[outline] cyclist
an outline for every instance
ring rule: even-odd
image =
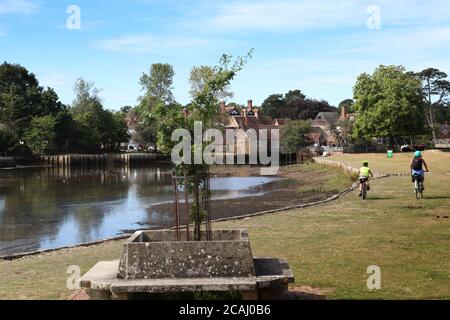
[[[424,185],[424,172],[423,167],[425,167],[426,172],[429,172],[428,167],[426,161],[422,158],[422,154],[421,151],[417,151],[414,153],[414,157],[411,162],[410,166],[412,178],[412,182],[414,183],[415,181],[415,177],[419,177],[421,179],[422,183],[422,191],[424,191],[425,190]]]
[[[363,161],[363,165],[360,169],[359,174],[360,186],[359,191],[360,189],[359,197],[361,197],[362,196],[363,184],[366,183],[368,192],[370,190],[369,179],[369,177],[373,177],[373,174],[370,168],[369,169],[369,165],[368,161]]]

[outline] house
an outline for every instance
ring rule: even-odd
[[[280,127],[285,125],[289,120],[290,119],[277,119],[279,118],[275,119],[273,122],[273,125],[276,126]]]
[[[259,139],[260,130],[265,129],[267,133],[268,149],[270,148],[270,142],[272,133],[271,130],[275,129],[279,130],[279,124],[274,126],[274,119],[260,115],[260,108],[254,107],[252,100],[248,100],[247,107],[239,111],[236,107],[226,109],[225,103],[221,103],[221,111],[226,113],[228,117],[228,122],[224,126],[228,129],[241,130],[237,132],[234,142],[229,145],[224,141],[225,144],[227,144],[225,152],[232,152],[230,145],[234,145],[234,153],[239,154],[244,154],[248,155],[250,152],[250,139]],[[254,133],[254,137],[250,135]]]
[[[341,113],[341,114],[339,117],[338,122],[342,122],[349,121],[354,122],[356,119],[357,114],[355,113],[348,113],[347,110],[346,106],[342,106]]]
[[[311,127],[311,132],[308,136],[316,145],[321,146],[329,146],[333,147],[337,145],[337,138],[331,129],[338,123],[339,117],[338,113],[334,112],[320,112],[313,121]]]
[[[440,139],[450,140],[450,125],[446,122],[445,124],[440,126],[437,133],[437,138]]]
[[[345,105],[342,109],[340,116],[337,112],[320,112],[313,121],[311,127],[311,131],[307,136],[313,141],[315,145],[320,146],[337,147],[339,143],[338,142],[338,138],[335,133],[341,131],[340,123],[348,121],[355,122],[357,114],[355,113],[348,113]]]
[[[435,142],[435,147],[437,148],[446,149],[450,149],[450,125],[446,122],[445,124],[440,126],[437,132],[437,138]]]
[[[123,151],[127,151],[129,148],[129,146],[133,146],[135,149],[139,144],[139,136],[136,129],[139,123],[138,117],[136,112],[132,109],[127,113],[125,120],[127,125],[127,132],[129,136],[129,141],[124,141],[120,143],[120,149]]]

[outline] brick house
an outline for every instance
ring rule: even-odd
[[[446,122],[445,124],[440,126],[437,132],[437,138],[440,139],[450,140],[450,125]]]
[[[307,136],[313,141],[315,145],[320,146],[336,147],[338,144],[338,140],[335,134],[332,129],[339,131],[341,130],[340,124],[343,122],[348,121],[354,122],[357,115],[354,113],[347,113],[347,109],[343,107],[340,115],[336,112],[320,112],[313,121],[311,127],[311,131]]]
[[[239,111],[236,107],[230,108],[226,107],[224,103],[221,103],[220,110],[228,115],[228,123],[224,125],[228,129],[240,130],[237,135],[234,142],[235,143],[234,152],[237,154],[249,154],[249,143],[251,138],[259,138],[259,129],[267,129],[267,139],[270,145],[271,130],[278,129],[280,125],[275,125],[273,118],[262,116],[260,114],[260,108],[254,107],[252,100],[248,100],[247,107]],[[250,137],[250,129],[254,129],[256,136],[254,137]],[[229,146],[227,146],[225,152],[231,152]],[[224,141],[225,145],[228,142]]]

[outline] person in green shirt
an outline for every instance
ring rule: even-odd
[[[359,197],[363,196],[362,195],[362,191],[363,185],[365,183],[367,183],[367,190],[370,190],[369,179],[371,177],[373,177],[373,174],[370,168],[369,169],[369,165],[368,161],[363,161],[363,167],[360,168],[359,175],[360,184],[359,189],[360,190]]]

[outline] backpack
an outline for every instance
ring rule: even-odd
[[[413,160],[413,169],[416,170],[422,170],[423,168],[423,160],[421,159],[417,159],[417,158]]]

